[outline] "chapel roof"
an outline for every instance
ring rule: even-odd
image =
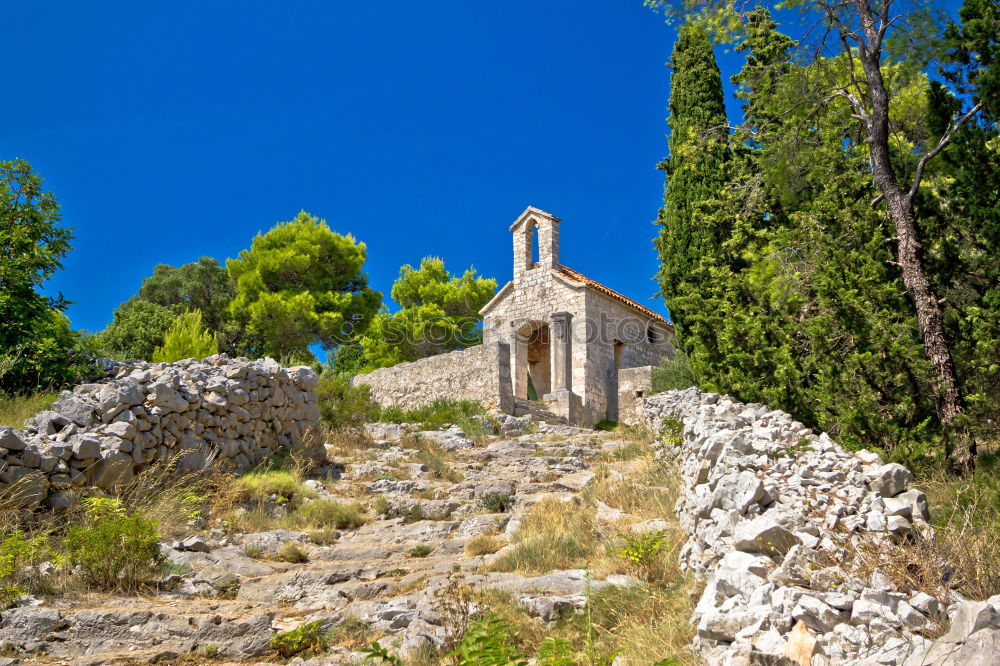
[[[636,310],[650,318],[661,322],[672,328],[671,324],[662,316],[604,285],[597,282],[566,266],[561,265],[550,270],[552,273],[567,280],[583,285],[624,304],[631,308]]]

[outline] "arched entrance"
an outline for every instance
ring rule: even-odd
[[[515,378],[515,396],[521,398],[539,400],[551,391],[551,338],[549,324],[541,321],[531,321],[520,327],[517,332],[518,344],[524,352],[516,355],[518,367],[512,368]]]

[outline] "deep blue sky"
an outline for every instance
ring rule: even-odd
[[[252,237],[304,209],[367,243],[369,282],[387,295],[401,265],[437,254],[454,273],[471,266],[502,283],[511,277],[509,224],[529,204],[562,217],[562,262],[664,314],[663,302],[653,299],[657,261],[651,242],[664,179],[654,167],[666,152],[667,67],[674,31],[637,0],[513,0],[497,3],[463,0],[352,2],[316,1],[133,2],[18,2],[5,7],[4,104],[0,105],[0,159],[27,159],[61,202],[64,224],[74,228],[74,249],[46,288],[76,302],[67,312],[75,328],[98,331],[158,262],[179,265],[206,255],[222,260],[249,246]],[[739,68],[739,58],[719,52],[724,81]]]

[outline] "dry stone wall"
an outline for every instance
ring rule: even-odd
[[[407,409],[423,406],[437,399],[472,400],[481,401],[487,409],[497,409],[509,414],[513,409],[513,402],[508,344],[502,343],[490,343],[397,365],[354,377],[352,384],[370,386],[372,400],[384,407],[397,406]]]
[[[180,467],[199,468],[215,462],[241,469],[258,462],[282,448],[299,445],[320,419],[316,395],[317,375],[307,367],[283,368],[270,358],[260,360],[230,359],[224,354],[197,361],[192,359],[171,364],[130,364],[114,368],[115,376],[102,383],[82,384],[62,393],[52,408],[27,420],[23,431],[0,426],[0,499],[27,509],[43,503],[54,510],[72,505],[81,486],[92,486],[107,489],[129,481],[147,467],[175,456]]]
[[[943,586],[933,590],[900,589],[883,570],[858,567],[855,555],[862,550],[888,552],[912,538],[932,538],[926,495],[909,487],[913,474],[898,464],[885,464],[874,452],[847,452],[824,433],[818,435],[785,413],[759,405],[740,403],[728,397],[691,389],[654,395],[644,401],[645,422],[665,434],[660,445],[662,455],[677,458],[685,486],[677,505],[681,525],[689,537],[680,554],[682,565],[704,579],[705,587],[691,621],[698,627],[694,647],[711,664],[891,665],[994,664],[1000,651],[1000,595],[983,602],[969,601]],[[943,626],[950,626],[948,633],[933,641]]]

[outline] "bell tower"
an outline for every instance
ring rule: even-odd
[[[514,282],[519,283],[527,274],[537,269],[547,270],[559,266],[559,218],[539,209],[529,206],[510,227],[513,237],[514,271]]]

